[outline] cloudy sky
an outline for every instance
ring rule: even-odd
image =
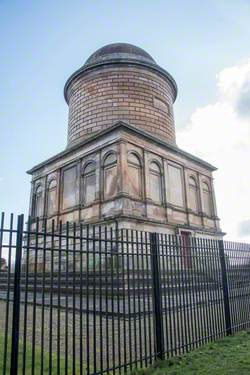
[[[111,1],[77,0],[67,1],[59,0],[38,2],[26,0],[0,1],[0,72],[1,78],[0,103],[0,211],[20,213],[27,213],[29,198],[30,178],[25,172],[35,164],[64,149],[66,145],[67,106],[63,98],[63,86],[69,75],[84,63],[90,54],[103,45],[114,42],[127,42],[140,46],[150,53],[160,65],[170,72],[177,81],[179,92],[175,107],[175,114],[178,145],[217,166],[218,170],[214,175],[218,210],[222,229],[228,233],[228,238],[243,241],[250,241],[250,90],[250,0],[209,0],[201,4],[199,0],[153,1],[141,0]]]
[[[186,127],[178,130],[178,136],[179,146],[184,148],[209,161],[218,167],[218,171],[214,174],[215,180],[215,188],[217,195],[217,200],[218,212],[222,220],[222,229],[227,231],[230,239],[243,240],[250,241],[250,196],[249,192],[250,182],[250,59],[246,59],[237,65],[223,69],[216,76],[217,95],[212,102],[198,108],[192,113]]]

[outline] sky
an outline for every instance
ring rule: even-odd
[[[26,170],[66,148],[68,106],[63,99],[63,87],[68,77],[85,62],[91,53],[108,43],[127,42],[143,48],[165,69],[175,78],[178,86],[178,96],[174,107],[178,146],[204,159],[218,167],[218,171],[214,173],[218,213],[223,231],[227,233],[226,239],[250,242],[250,49],[250,0],[208,0],[204,2],[196,1],[136,0],[116,1],[108,0],[36,1],[0,0],[0,76],[1,80],[0,99],[0,211],[28,214],[30,178]]]

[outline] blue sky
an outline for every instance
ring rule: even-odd
[[[192,125],[191,117],[197,110],[215,104],[221,94],[218,88],[218,74],[227,68],[242,65],[250,56],[249,44],[250,36],[250,2],[246,0],[210,0],[205,2],[195,1],[165,1],[161,0],[113,1],[104,0],[100,1],[14,1],[0,0],[0,39],[1,43],[0,58],[1,89],[0,96],[0,209],[8,212],[27,213],[29,199],[30,177],[25,172],[34,165],[65,148],[66,144],[67,114],[68,109],[63,97],[63,86],[69,75],[83,64],[90,54],[103,45],[113,42],[128,42],[142,47],[153,56],[158,63],[172,74],[178,84],[179,92],[175,107],[176,129],[181,132]],[[245,221],[249,218],[239,214],[235,228],[241,220]],[[220,215],[223,219],[225,209],[222,204]]]

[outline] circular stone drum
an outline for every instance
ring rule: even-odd
[[[106,46],[98,50],[86,61],[85,65],[73,74],[65,84],[65,98],[69,106],[68,147],[114,125],[120,120],[141,129],[153,135],[175,144],[175,130],[173,112],[173,103],[176,99],[177,89],[175,81],[165,70],[158,66],[150,55],[143,50],[130,44],[119,43]]]

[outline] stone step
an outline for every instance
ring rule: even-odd
[[[68,293],[72,294],[75,289],[75,293],[79,294],[81,290],[83,294],[89,293],[93,294],[94,290],[98,294],[100,293],[105,296],[106,293],[111,294],[121,294],[125,293],[128,294],[128,292],[137,294],[143,292],[147,293],[152,291],[152,284],[150,283],[144,285],[138,284],[133,284],[125,282],[124,284],[117,285],[111,286],[113,285],[101,284],[91,284],[87,286],[86,284],[78,284],[73,287],[73,284],[68,283],[68,288],[65,283],[58,285],[58,283],[53,283],[52,287],[53,293]],[[212,289],[220,287],[217,283],[198,283],[193,285],[189,285],[177,283],[171,284],[166,284],[162,283],[161,288],[162,292],[171,293],[187,291],[194,291],[203,290],[208,288]],[[36,292],[40,292],[51,293],[51,287],[50,283],[45,284],[43,288],[42,283],[37,283],[35,288],[34,283],[30,284],[30,282],[27,286],[28,291],[33,292],[36,290]],[[8,289],[8,285],[5,283],[0,283],[0,291],[7,291]],[[26,285],[23,283],[21,283],[21,291],[26,291]],[[12,291],[14,288],[13,283],[10,283],[9,288]]]
[[[81,278],[91,280],[98,280],[98,282],[102,281],[106,282],[106,280],[110,281],[111,280],[121,280],[125,279],[134,280],[142,280],[140,281],[151,280],[152,274],[143,274],[136,272],[122,273],[112,273],[114,274],[108,273],[109,274],[94,272],[96,273],[82,273],[82,275],[79,273],[68,272],[67,276],[69,280],[71,279],[80,280]],[[192,280],[207,280],[211,277],[205,275],[193,274],[173,274],[175,275],[161,273],[161,279],[167,281],[180,280],[184,280],[188,282],[192,282]],[[28,275],[28,279],[41,279],[45,278],[46,280],[51,278],[51,273],[46,272],[45,274],[39,273],[35,274],[30,272]],[[2,272],[0,275],[0,280],[6,281],[8,278],[7,272]],[[61,272],[60,277],[62,279],[66,278],[66,272]],[[23,280],[27,279],[25,273],[21,273],[21,279]],[[56,279],[60,276],[55,272],[53,274],[53,278]],[[12,272],[10,275],[10,280],[14,279],[14,275]]]

